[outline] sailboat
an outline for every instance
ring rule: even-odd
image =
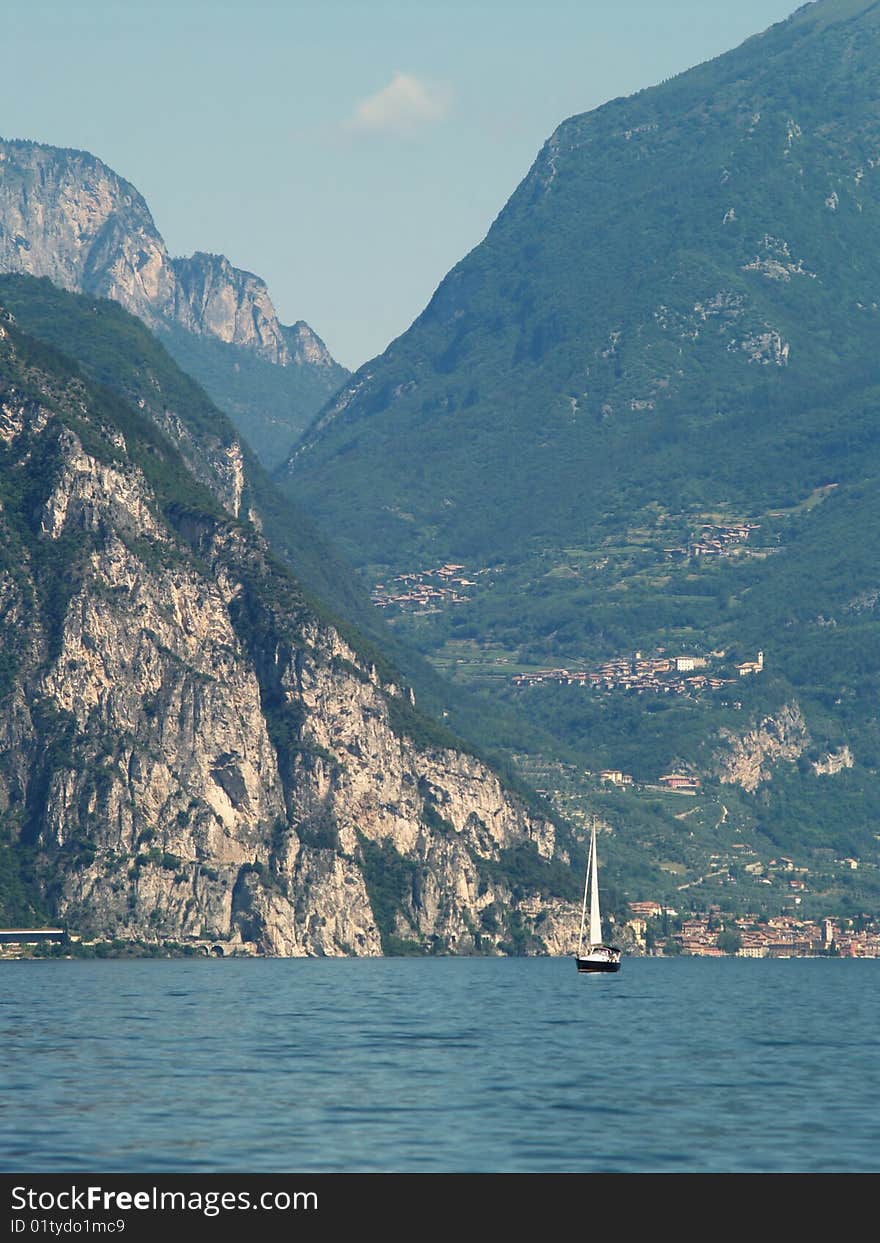
[[[603,943],[599,899],[597,871],[596,830],[593,823],[585,881],[581,926],[576,960],[578,972],[615,972],[620,969],[621,949]],[[589,940],[585,945],[585,932],[587,928],[587,908],[589,896]]]

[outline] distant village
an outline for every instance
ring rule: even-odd
[[[724,661],[726,653],[721,650],[705,655],[666,656],[661,650],[654,657],[644,657],[640,651],[633,652],[631,656],[614,658],[592,670],[573,670],[566,668],[541,669],[513,675],[512,680],[516,686],[529,686],[553,683],[563,685],[589,687],[606,691],[634,690],[640,693],[647,691],[666,694],[692,694],[705,690],[718,690],[737,683],[737,679],[761,673],[764,668],[764,651],[758,651],[756,659],[742,662],[732,666],[737,677],[723,676],[707,671],[710,664]]]
[[[719,907],[712,907],[706,915],[682,918],[679,930],[665,935],[662,927],[678,917],[678,912],[655,901],[629,902],[630,917],[626,924],[637,947],[652,955],[684,954],[692,956],[720,957],[731,954],[752,958],[783,958],[827,955],[864,958],[880,958],[880,926],[874,921],[863,920],[864,927],[856,928],[856,921],[825,918],[819,921],[802,920],[790,915],[781,915],[762,920],[751,913],[738,918],[723,917]]]
[[[413,613],[432,613],[448,606],[460,605],[469,601],[480,577],[489,574],[489,567],[471,571],[463,564],[447,563],[443,565],[403,573],[372,587],[371,598],[375,607]],[[678,560],[743,555],[751,532],[759,529],[759,524],[742,522],[727,524],[704,523],[699,534],[682,545],[662,549],[666,559]],[[534,675],[521,675],[528,681],[561,680],[562,670],[543,670]],[[691,668],[701,668],[707,661],[694,658],[697,662]],[[623,661],[611,661],[604,668],[613,669]],[[664,672],[661,661],[654,672]],[[573,673],[572,678],[576,681],[581,675]],[[615,670],[615,675],[625,671]]]
[[[477,578],[488,573],[488,568],[475,571],[474,578],[466,577],[464,565],[449,563],[438,567],[401,574],[389,580],[389,584],[379,583],[372,590],[371,597],[373,604],[380,608],[396,608],[406,612],[428,612],[438,610],[441,606],[462,604],[471,599],[468,590],[475,587]]]
[[[464,564],[448,563],[443,565],[399,574],[385,582],[376,583],[370,597],[375,607],[413,613],[431,613],[450,605],[461,605],[472,599],[472,589],[476,587],[481,576],[489,574],[489,567],[470,571]],[[750,533],[760,528],[758,524],[744,522],[727,524],[704,523],[700,533],[683,545],[662,549],[666,559],[678,560],[743,555]],[[551,680],[565,671],[546,670],[534,675],[522,675],[529,680]],[[609,662],[608,669],[622,662]],[[690,668],[703,667],[698,662]]]
[[[743,546],[749,538],[751,532],[758,529],[760,524],[740,523],[725,525],[707,523],[702,526],[700,535],[685,545],[664,549],[664,554],[673,559],[684,559],[690,557],[722,557],[737,554],[741,555],[745,551]]]

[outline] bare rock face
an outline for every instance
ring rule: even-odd
[[[5,841],[33,847],[43,894],[55,917],[82,936],[201,946],[223,952],[287,955],[376,955],[398,942],[439,952],[569,952],[577,930],[578,903],[514,883],[509,860],[522,850],[539,870],[567,862],[554,826],[510,794],[482,761],[447,746],[413,742],[411,697],[379,673],[335,627],[316,618],[287,571],[271,558],[257,530],[233,516],[234,486],[225,513],[193,476],[186,476],[171,442],[135,437],[136,415],[117,427],[106,407],[98,410],[81,378],[46,374],[19,352],[17,329],[0,324],[0,496],[0,808]],[[231,489],[222,471],[215,492]]]
[[[290,358],[298,365],[309,365],[327,369],[337,366],[325,344],[306,322],[301,320],[289,327],[283,327],[282,332]]]
[[[739,735],[727,730],[721,731],[723,746],[713,755],[714,767],[720,782],[728,784],[739,784],[745,791],[752,792],[763,782],[772,779],[772,765],[782,762],[794,763],[809,745],[811,739],[798,704],[784,706],[774,717],[767,716],[752,728]]]
[[[47,277],[65,290],[88,292],[115,299],[138,316],[152,322],[173,312],[175,276],[165,247],[143,198],[133,187],[88,153],[61,150],[33,143],[0,141],[0,270]]]
[[[264,281],[251,273],[236,268],[223,256],[198,252],[189,258],[173,260],[173,268],[176,278],[174,319],[192,332],[211,335],[228,344],[243,345],[273,363],[288,365],[293,361],[285,339],[285,331],[279,322]]]
[[[813,772],[818,776],[827,775],[834,775],[846,769],[852,768],[854,764],[854,758],[850,747],[845,744],[826,754],[811,764]]]
[[[171,258],[142,195],[93,155],[29,142],[0,140],[0,271],[46,277],[64,289],[114,299],[153,328],[167,323],[247,349],[275,365],[337,370],[336,364],[321,341],[302,320],[289,328],[281,325],[263,279],[236,268],[223,256],[198,253],[189,258]]]

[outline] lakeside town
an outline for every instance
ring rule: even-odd
[[[760,919],[755,913],[734,917],[724,916],[717,905],[703,915],[679,918],[677,911],[656,901],[629,902],[630,917],[625,924],[637,949],[652,956],[682,955],[709,957],[781,958],[827,956],[854,958],[880,958],[880,924],[865,915],[858,920],[829,917],[818,920],[804,920],[786,914]]]
[[[617,891],[616,921],[636,953],[710,955],[733,953],[754,957],[833,955],[880,957],[880,920],[875,916],[879,866],[872,858],[830,851],[787,853],[737,823],[734,805],[724,789],[705,784],[693,773],[672,771],[653,781],[635,781],[631,774],[614,769],[591,771],[558,760],[518,755],[518,765],[532,785],[584,842],[593,825],[608,836],[602,850],[612,891]],[[621,808],[617,790],[629,798],[643,798],[646,815],[636,841],[617,833]],[[629,869],[634,845],[650,869],[656,869],[653,881],[645,871],[636,888],[620,893],[616,872],[623,862]]]
[[[720,907],[712,906],[706,914],[681,917],[676,909],[650,900],[629,902],[629,916],[624,926],[635,954],[656,957],[680,956],[762,958],[828,957],[880,959],[880,924],[866,915],[857,920],[828,917],[818,920],[802,920],[787,914],[763,919],[753,913],[735,917],[723,914]],[[156,946],[83,940],[61,928],[0,929],[0,959],[43,957],[48,953],[68,957],[91,956],[134,956],[139,954],[170,956],[195,952],[193,947],[167,946],[163,954]]]

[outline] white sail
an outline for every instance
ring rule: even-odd
[[[595,840],[595,831],[593,830],[585,877],[584,892],[578,951],[578,956],[582,954],[586,919],[587,904],[589,883],[593,868],[593,863]]]
[[[602,943],[602,934],[599,901],[597,856],[594,824],[592,829],[590,859],[590,913],[589,936],[591,945],[598,945]]]
[[[590,847],[585,878],[580,934],[577,956],[577,967],[579,972],[618,972],[620,964],[621,949],[603,944],[598,885],[598,857],[596,845],[596,830],[594,824],[591,829]],[[585,932],[589,934],[586,950],[584,946]],[[589,925],[586,917],[589,900]]]

